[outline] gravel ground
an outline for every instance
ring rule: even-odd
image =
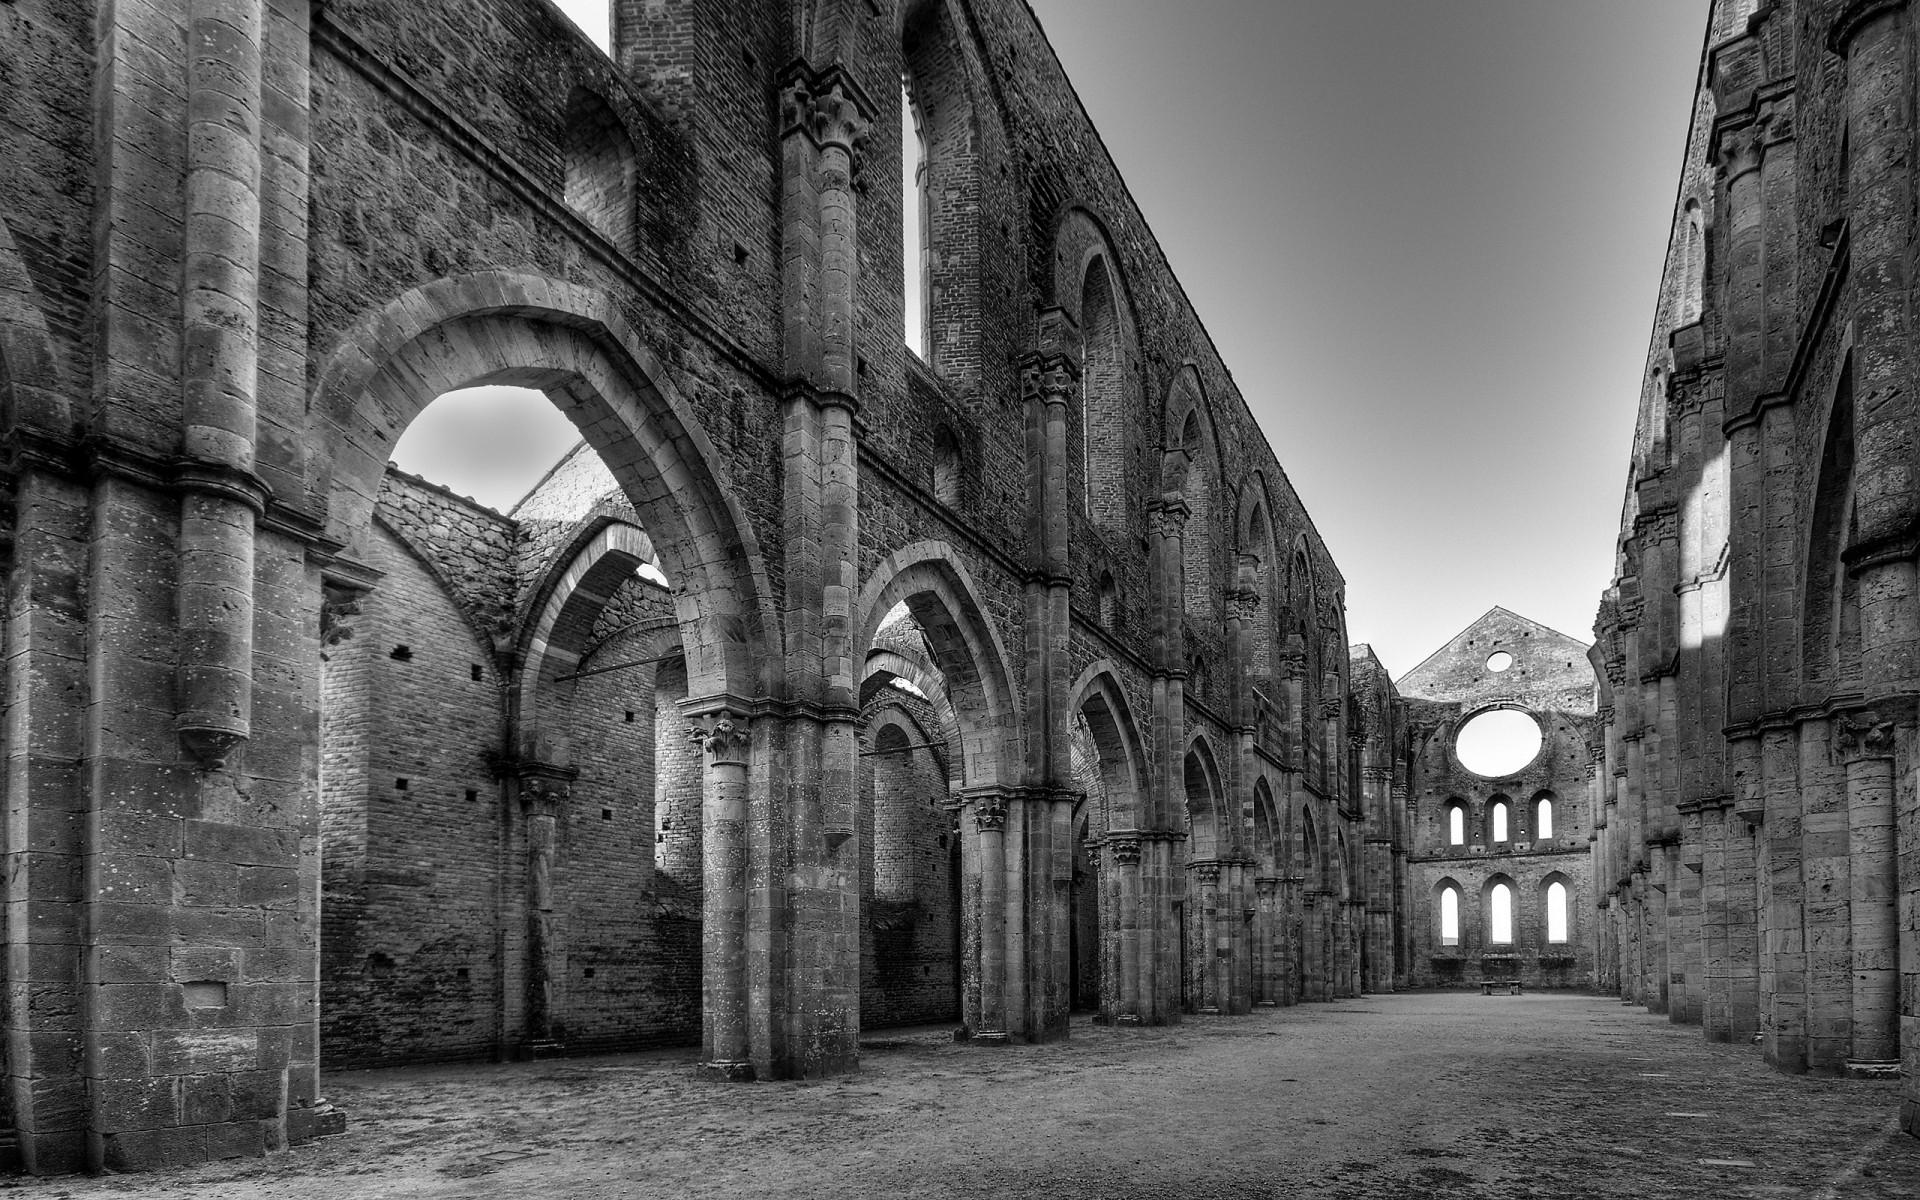
[[[1896,1084],[1781,1077],[1764,1066],[1755,1047],[1720,1046],[1611,999],[1562,994],[1512,997],[1420,992],[1269,1011],[1241,1018],[1198,1017],[1177,1028],[1108,1030],[1077,1019],[1067,1044],[993,1050],[953,1044],[944,1028],[870,1033],[858,1075],[819,1082],[731,1085],[702,1077],[690,1052],[330,1074],[325,1091],[348,1115],[349,1133],[264,1160],[231,1161],[155,1175],[0,1182],[46,1200],[125,1194],[221,1200],[247,1198],[582,1197],[1251,1197],[1387,1200],[1420,1197],[1810,1197],[1920,1197],[1920,1142],[1895,1131]]]

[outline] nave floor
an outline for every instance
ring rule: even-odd
[[[952,1043],[946,1029],[872,1031],[857,1076],[816,1082],[731,1086],[699,1075],[691,1050],[510,1065],[473,1065],[332,1074],[324,1091],[348,1115],[349,1133],[261,1161],[232,1161],[150,1176],[0,1181],[25,1195],[57,1200],[126,1195],[224,1200],[513,1197],[517,1200],[635,1197],[1189,1197],[1387,1200],[1406,1198],[1920,1197],[1920,1141],[1895,1132],[1896,1085],[1781,1077],[1765,1067],[1755,1046],[1719,1046],[1610,998],[1560,993],[1514,997],[1434,992],[1380,996],[1230,1017],[1198,1017],[1175,1029],[1109,1030],[1076,1018],[1070,1042],[1038,1048],[976,1049]]]

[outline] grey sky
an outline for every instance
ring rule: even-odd
[[[1704,26],[1707,0],[1031,0],[1083,102],[1348,581],[1349,629],[1399,675],[1496,603],[1586,640],[1598,594],[1609,578],[1627,455]],[[402,465],[478,493],[412,450],[444,435],[422,427],[399,457]],[[559,0],[589,33],[604,41],[606,0]]]

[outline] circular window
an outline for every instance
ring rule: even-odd
[[[1494,672],[1503,672],[1509,669],[1513,664],[1514,660],[1512,655],[1505,651],[1496,651],[1488,657],[1485,664],[1488,670]]]
[[[1543,740],[1542,730],[1536,720],[1527,712],[1516,709],[1495,709],[1478,714],[1465,723],[1455,739],[1455,753],[1464,767],[1478,776],[1493,778],[1513,775],[1529,765],[1539,753]]]

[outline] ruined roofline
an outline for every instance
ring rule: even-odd
[[[510,513],[504,513],[485,504],[472,497],[456,491],[449,486],[400,468],[389,458],[385,470],[386,475],[403,480],[410,486],[414,486],[452,500],[472,510],[477,514],[499,521],[510,521],[514,519]]]
[[[1448,637],[1441,645],[1418,664],[1393,681],[1397,691],[1408,680],[1446,653],[1449,648],[1465,634],[1495,615],[1503,615],[1530,626],[1537,630],[1556,636],[1580,647],[1583,653],[1591,647],[1592,643],[1568,634],[1499,605],[1495,605]]]
[[[1662,261],[1662,269],[1656,283],[1655,312],[1647,351],[1639,378],[1643,394],[1648,374],[1656,359],[1668,347],[1661,341],[1661,330],[1667,319],[1664,311],[1667,281],[1674,268],[1675,244],[1679,226],[1677,219],[1684,197],[1701,114],[1701,97],[1708,87],[1707,72],[1710,52],[1716,44],[1715,32],[1724,0],[1709,0],[1687,130],[1683,144],[1681,170],[1677,174],[1673,199],[1669,207],[1669,237]],[[1639,479],[1638,463],[1641,440],[1641,415],[1638,411],[1632,436],[1632,448],[1622,502],[1619,538],[1623,540],[1631,535],[1635,512],[1634,501]],[[1616,565],[1619,545],[1616,541]]]
[[[582,451],[589,448],[585,438],[581,437],[567,450],[560,455],[554,462],[513,504],[504,515],[511,519],[519,519],[516,513],[542,488],[551,481],[562,468],[577,457]]]
[[[1045,26],[1028,0],[1021,2],[1075,104],[1101,155],[1105,158],[1126,201],[1146,232],[1146,239],[1182,305],[1191,316],[1214,359],[1226,377],[1234,397],[1253,426],[1260,431],[1264,448],[1287,495],[1291,498],[1313,540],[1320,549],[1338,585],[1343,586],[1347,582],[1302,496],[1292,483],[1273,445],[1269,432],[1253,411],[1231,368],[1171,262],[1106,143],[1098,123],[1092,119],[1071,76],[1055,51]]]

